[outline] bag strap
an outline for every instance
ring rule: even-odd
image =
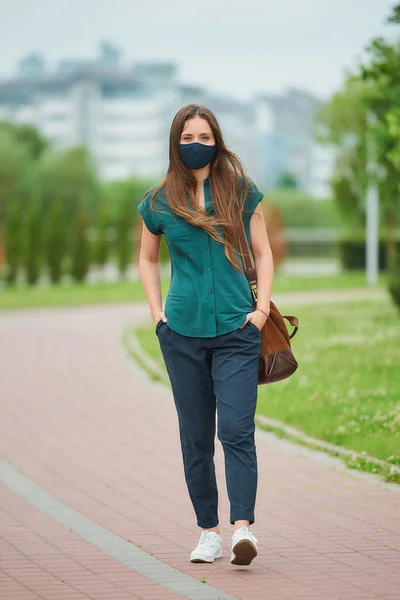
[[[240,219],[240,224],[238,234],[238,238],[240,251],[245,270],[245,275],[249,283],[251,292],[253,297],[254,303],[257,301],[257,275],[256,270],[253,265],[254,265],[254,258],[248,244],[247,237],[245,231],[242,216]]]
[[[294,329],[290,336],[289,335],[289,339],[292,339],[295,335],[297,332],[299,328],[299,322],[297,317],[293,316],[283,316],[282,314],[283,319],[286,319]]]
[[[257,299],[257,273],[254,264],[254,258],[250,249],[247,239],[242,218],[241,217],[238,235],[239,247],[245,269],[245,275],[249,283],[255,306]],[[288,339],[292,339],[298,331],[299,325],[298,317],[292,316],[282,316],[282,318],[286,319],[294,329]]]

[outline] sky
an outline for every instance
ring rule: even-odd
[[[194,2],[190,0],[0,0],[0,78],[4,79],[12,76],[19,59],[33,52],[41,52],[52,69],[60,58],[95,58],[100,40],[110,41],[121,49],[123,62],[128,65],[144,60],[175,61],[178,66],[178,76],[181,83],[205,86],[210,92],[248,101],[262,93],[279,93],[290,87],[307,89],[324,99],[341,86],[346,68],[354,68],[366,44],[377,35],[393,36],[395,28],[384,24],[394,2],[386,0],[203,0]]]

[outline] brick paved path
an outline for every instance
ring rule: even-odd
[[[204,577],[208,586],[221,590],[221,598],[231,597],[249,600],[400,599],[400,494],[334,470],[331,466],[286,451],[281,443],[258,436],[259,484],[256,525],[252,528],[259,540],[260,554],[249,569],[233,567],[229,561],[230,530],[221,449],[218,442],[216,456],[220,493],[220,511],[225,557],[211,565],[191,564],[187,558],[199,535],[184,483],[176,419],[170,390],[152,382],[128,360],[120,344],[121,328],[148,315],[146,306],[115,306],[6,312],[0,314],[0,452],[7,462],[47,493],[82,515],[81,527],[85,527],[86,517],[121,538],[132,542],[171,567],[190,575],[195,586],[189,594],[184,585],[180,594],[123,564],[118,558],[86,541],[81,535],[54,520],[5,484],[0,489],[1,558],[0,597],[9,600],[41,598],[50,600],[87,598],[98,600],[208,598],[194,591]]]

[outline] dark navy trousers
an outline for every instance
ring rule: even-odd
[[[214,463],[214,446],[217,413],[218,437],[224,449],[226,482],[230,504],[230,519],[231,525],[237,520],[247,520],[253,524],[258,475],[256,451],[254,438],[255,426],[254,420],[257,398],[258,362],[261,345],[261,331],[250,321],[243,327],[228,333],[209,338],[183,336],[170,328],[167,323],[159,321],[155,327],[171,385],[178,418],[185,477],[189,493],[197,518],[198,525],[202,528],[211,528],[218,525],[218,495]]]

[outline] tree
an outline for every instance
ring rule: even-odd
[[[26,281],[29,285],[33,285],[37,283],[40,275],[43,237],[42,218],[42,211],[41,200],[36,195],[32,195],[30,199],[23,223],[22,234],[22,246],[23,248],[22,257],[23,255],[22,264],[25,271]]]
[[[133,242],[132,238],[133,224],[133,217],[132,202],[129,197],[125,197],[120,204],[120,208],[117,220],[117,238],[116,242],[117,250],[117,260],[120,273],[122,277],[124,277],[127,269],[132,257],[133,251]]]
[[[50,279],[53,284],[57,284],[61,281],[63,261],[66,249],[65,230],[65,217],[62,202],[58,199],[52,202],[50,206],[50,210],[46,213],[44,229],[44,259],[47,266]]]
[[[14,196],[24,198],[28,196],[32,187],[31,182],[32,175],[36,162],[47,147],[47,142],[35,128],[29,125],[17,125],[7,122],[0,122],[0,222],[4,214],[6,202]]]
[[[38,183],[42,191],[45,212],[47,211],[54,198],[59,198],[65,207],[67,222],[73,218],[78,207],[84,206],[93,220],[96,210],[99,190],[95,170],[87,150],[84,146],[77,146],[64,151],[53,151],[49,150],[42,155],[38,165]]]
[[[82,283],[85,279],[89,270],[90,262],[90,245],[88,237],[89,219],[88,213],[86,208],[82,206],[78,206],[75,211],[73,217],[70,241],[70,274],[75,281]]]
[[[367,86],[364,98],[364,103],[369,114],[372,118],[369,128],[369,133],[371,137],[376,161],[380,166],[378,181],[381,205],[381,212],[386,226],[389,264],[393,263],[396,258],[396,230],[399,217],[400,173],[397,157],[399,150],[399,140],[397,134],[398,113],[400,108],[400,37],[394,42],[389,42],[380,37],[374,39],[367,48],[367,58],[360,66],[360,75],[361,79],[371,85]],[[396,5],[388,21],[396,25],[400,25],[400,5]]]
[[[393,301],[399,310],[400,312],[400,256],[397,256],[393,262],[389,276],[388,288],[391,295]]]
[[[391,111],[387,116],[387,122],[390,134],[396,140],[392,150],[389,154],[389,157],[400,171],[400,108]]]
[[[94,244],[93,253],[94,262],[101,267],[104,267],[107,262],[109,251],[109,246],[107,236],[109,221],[109,213],[107,200],[104,197],[99,206],[96,225],[96,239]]]
[[[365,228],[365,197],[368,183],[367,174],[367,113],[363,100],[367,84],[355,76],[348,73],[343,89],[333,95],[330,100],[319,108],[316,121],[316,137],[320,143],[336,147],[336,159],[335,170],[331,183],[334,199],[345,223],[351,228]]]
[[[48,148],[48,142],[36,128],[29,124],[16,124],[6,121],[0,121],[0,130],[7,131],[15,138],[15,140],[26,148],[31,159],[35,160],[39,158],[44,151]]]
[[[16,138],[12,130],[0,125],[0,223],[3,221],[6,209],[6,203],[16,197],[21,199],[25,198],[29,189],[28,181],[28,177],[31,173],[32,163],[28,148],[20,143]]]
[[[127,198],[129,197],[133,213],[135,213],[138,205],[142,200],[145,194],[157,182],[133,178],[129,178],[129,179],[107,182],[102,185],[102,194],[108,199],[109,203],[110,224],[116,224],[120,210],[120,204]]]
[[[389,269],[396,257],[396,231],[400,215],[400,144],[399,140],[400,122],[400,41],[390,42],[380,38],[375,38],[366,49],[366,57],[354,74],[348,74],[344,89],[333,95],[330,101],[321,108],[318,116],[317,135],[322,143],[334,144],[337,150],[335,173],[332,183],[335,199],[350,228],[360,226],[365,228],[365,199],[368,186],[372,184],[378,186],[381,222],[385,229]],[[388,22],[400,24],[400,5],[396,5]],[[379,167],[373,175],[367,170],[368,161],[374,162]]]
[[[19,199],[13,198],[7,205],[5,219],[5,249],[7,269],[5,278],[7,283],[10,285],[15,285],[18,277],[18,270],[20,266],[22,257],[21,236],[21,228],[23,211],[22,208],[22,203]]]
[[[3,230],[5,214],[7,210],[7,204],[16,198],[27,206],[31,191],[35,186],[33,182],[37,160],[46,147],[46,142],[36,129],[29,125],[17,125],[6,122],[0,122],[0,258],[4,252],[3,247]]]

